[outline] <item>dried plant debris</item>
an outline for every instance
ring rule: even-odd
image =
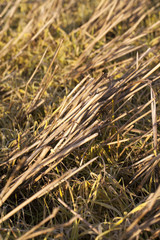
[[[36,0],[32,1],[22,0],[2,0],[0,4],[0,179],[0,239],[7,239],[94,239],[98,240],[107,239],[115,240],[154,239],[160,239],[160,155],[159,151],[160,95],[160,23],[159,19],[160,9],[160,4],[158,0],[122,0],[81,1],[57,0]]]

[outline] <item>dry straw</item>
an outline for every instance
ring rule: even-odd
[[[160,64],[159,31],[160,23],[157,16],[160,5],[157,0],[153,5],[149,0],[99,1],[58,1],[53,0],[26,2],[19,0],[15,1],[4,1],[0,6],[0,22],[2,26],[0,33],[0,69],[1,77],[0,97],[1,101],[0,106],[1,111],[0,118],[1,136],[0,169],[1,173],[0,186],[0,204],[1,208],[0,229],[5,239],[37,239],[35,237],[61,239],[148,239],[155,239],[159,234],[159,203],[160,199],[159,180],[159,135],[158,128],[159,120],[157,104],[159,100],[159,70]]]

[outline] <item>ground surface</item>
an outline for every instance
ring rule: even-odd
[[[112,240],[139,239],[160,239],[160,179],[159,130],[160,58],[160,4],[158,0],[151,1],[147,0],[103,0],[99,1],[93,0],[37,0],[33,1],[21,0],[2,0],[0,4],[0,173],[0,239],[74,239],[108,239]]]

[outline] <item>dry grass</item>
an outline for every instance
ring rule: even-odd
[[[158,0],[152,1],[146,0],[116,1],[106,0],[96,1],[92,0],[82,1],[46,0],[32,1],[13,0],[0,2],[0,84],[0,170],[1,174],[0,183],[0,235],[1,239],[97,239],[122,239],[160,239],[160,158],[159,147],[160,137],[159,133],[160,55],[160,4]]]

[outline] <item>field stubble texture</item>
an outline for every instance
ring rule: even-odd
[[[60,239],[69,240],[83,239],[109,240],[160,239],[160,155],[159,151],[160,95],[160,4],[158,0],[112,0],[79,0],[38,0],[33,1],[15,0],[2,0],[0,4],[0,207],[0,239],[17,239],[21,240],[32,239]]]

